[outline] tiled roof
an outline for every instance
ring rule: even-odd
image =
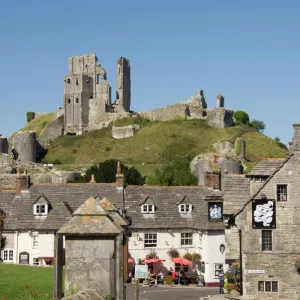
[[[210,230],[223,230],[223,226],[222,222],[208,222],[208,206],[207,199],[212,200],[222,200],[222,192],[210,190],[204,187],[170,187],[128,186],[125,190],[123,196],[123,190],[118,190],[115,184],[95,183],[96,184],[82,183],[77,184],[36,184],[32,185],[27,193],[22,193],[20,198],[15,198],[13,192],[0,192],[0,208],[6,212],[5,226],[5,230],[52,230],[56,231],[69,221],[73,213],[90,197],[106,198],[118,208],[123,208],[123,198],[124,196],[127,214],[131,216],[133,221],[132,228],[184,228]],[[35,217],[33,213],[33,205],[42,194],[50,203],[50,209],[47,217],[41,218]],[[147,196],[149,196],[145,203],[149,201],[153,202],[156,208],[154,218],[145,218],[141,212],[141,204]],[[183,199],[182,203],[191,203],[193,207],[192,213],[190,217],[180,216],[177,203]]]
[[[252,170],[247,176],[269,176],[273,174],[275,170],[276,170],[283,164],[286,159],[287,158],[265,158],[259,162]]]
[[[232,175],[226,175],[224,181],[224,203],[223,214],[233,214],[241,209],[245,203],[249,200],[250,192],[250,180],[243,175],[236,175],[230,174]]]

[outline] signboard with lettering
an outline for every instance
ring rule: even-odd
[[[136,265],[135,268],[135,278],[147,279],[145,278],[147,278],[148,266],[149,265]]]
[[[265,272],[265,270],[248,270],[248,274],[264,274]]]
[[[21,252],[19,255],[19,264],[29,264],[29,253],[27,252]]]

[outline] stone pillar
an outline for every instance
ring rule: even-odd
[[[217,97],[217,107],[224,107],[224,101],[225,97],[220,94],[218,94]]]
[[[124,187],[124,175],[122,174],[120,161],[118,161],[117,171],[116,178],[116,183],[117,189],[123,189]]]
[[[117,83],[116,90],[117,88],[116,95],[116,104],[117,104],[123,107],[126,112],[130,112],[131,96],[131,84],[130,73],[131,69],[129,60],[123,57],[120,57],[117,62]]]
[[[92,290],[96,291],[103,296],[111,295],[116,300],[125,300],[125,295],[123,277],[123,247],[122,243],[125,229],[127,222],[117,213],[117,208],[113,205],[105,198],[99,201],[99,198],[89,197],[73,214],[73,218],[58,231],[58,235],[65,235],[65,295],[70,293],[74,294],[86,290]]]
[[[293,152],[296,151],[300,151],[300,123],[294,123],[293,125],[294,129],[293,146]]]

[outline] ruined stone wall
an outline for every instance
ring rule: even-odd
[[[127,126],[117,127],[113,126],[112,129],[112,137],[116,139],[128,138],[129,137],[134,136],[135,132],[141,127],[138,125],[131,125]]]
[[[16,153],[16,159],[22,161],[30,161],[35,162],[36,160],[36,143],[37,141],[36,136],[36,132],[28,131],[19,131],[13,138],[13,147]]]
[[[234,114],[233,110],[229,109],[226,109],[222,107],[216,107],[218,108],[208,109],[206,110],[207,114],[207,120],[209,125],[216,128],[222,128],[231,127],[233,124],[233,114]]]
[[[166,121],[174,119],[176,117],[182,117],[184,118],[189,116],[189,106],[186,104],[177,103],[179,104],[175,104],[169,105],[167,107],[155,109],[153,110],[140,113],[141,117],[147,118],[151,120]]]
[[[41,132],[38,141],[39,139],[40,144],[45,148],[47,148],[52,141],[53,141],[63,134],[64,120],[64,115],[59,116],[59,117],[47,124]]]

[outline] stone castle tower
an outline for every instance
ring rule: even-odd
[[[107,76],[106,71],[99,63],[95,53],[73,57],[69,59],[69,75],[65,77],[64,82],[64,134],[81,134],[90,126],[94,126],[109,119],[109,115],[122,112],[129,112],[130,108],[131,87],[130,80],[130,61],[122,57],[118,59],[117,88],[117,98],[114,105],[111,102],[111,87],[107,81]]]

